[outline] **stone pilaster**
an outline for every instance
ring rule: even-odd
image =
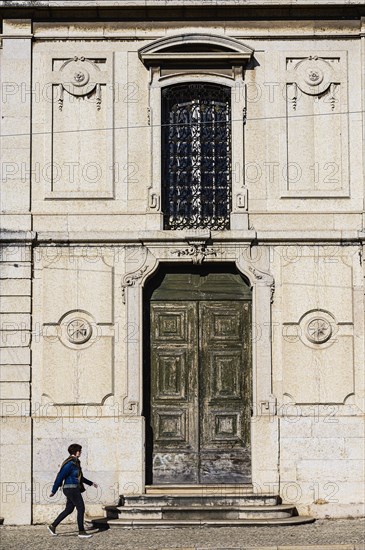
[[[9,20],[3,20],[3,30],[0,75],[1,142],[0,146],[1,168],[1,192],[0,205],[2,230],[19,231],[29,231],[31,227],[30,204],[31,169],[31,113],[32,91],[32,27],[31,20],[25,19]]]
[[[31,425],[30,410],[31,388],[31,251],[30,233],[21,234],[21,240],[18,232],[10,242],[2,242],[0,250],[0,417],[1,428],[0,458],[0,495],[3,515],[6,523],[22,524],[31,523],[32,478],[31,471]]]

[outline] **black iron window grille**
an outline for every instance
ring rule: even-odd
[[[164,229],[209,228],[219,230],[229,229],[231,202],[231,107],[230,103],[231,91],[228,87],[211,84],[173,85],[162,90],[162,185],[164,224]]]

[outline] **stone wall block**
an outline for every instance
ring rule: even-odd
[[[26,365],[1,365],[0,372],[0,382],[30,382],[30,366]]]
[[[23,399],[30,399],[30,386],[28,382],[0,382],[0,399],[16,399],[14,400]]]
[[[31,296],[31,283],[30,279],[0,279],[0,296]]]
[[[10,263],[6,263],[2,264],[0,276],[1,279],[31,279],[31,267],[29,263],[18,262],[14,264]]]
[[[16,347],[28,347],[30,344],[30,332],[26,331],[14,329],[4,331],[0,331],[0,348],[9,347],[7,348]]]
[[[294,446],[291,438],[282,439],[280,446],[281,451],[281,455],[284,459],[289,460],[315,459],[338,459],[345,458],[345,443],[344,438],[296,438]]]
[[[0,305],[2,312],[7,313],[27,313],[31,311],[31,301],[30,297],[26,296],[2,296],[0,299]]]
[[[2,348],[0,356],[0,365],[4,364],[7,365],[30,365],[30,349],[25,347],[16,347],[14,348]]]
[[[2,418],[1,425],[0,456],[0,485],[1,515],[4,517],[6,524],[29,524],[31,520],[32,486],[31,485],[31,427],[30,418],[8,418]]]

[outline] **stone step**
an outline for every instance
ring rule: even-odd
[[[290,505],[280,505],[276,506],[193,506],[188,507],[172,506],[160,506],[129,507],[131,506],[118,507],[118,517],[114,512],[107,516],[111,519],[135,520],[139,519],[172,520],[183,520],[248,519],[253,518],[264,519],[285,518],[294,516],[297,513],[295,507]]]
[[[199,485],[183,484],[179,484],[175,485],[147,485],[144,492],[148,495],[189,495],[208,496],[235,495],[244,495],[253,493],[253,488],[252,484],[203,484]]]
[[[90,521],[95,527],[104,528],[107,526],[111,528],[165,528],[188,527],[196,527],[205,526],[216,527],[239,526],[252,526],[279,525],[283,526],[288,525],[297,525],[315,522],[314,518],[303,516],[294,516],[287,518],[271,518],[261,519],[257,518],[243,519],[206,519],[202,520],[198,519],[176,519],[172,520],[160,519],[117,519],[95,518]]]
[[[135,507],[148,506],[212,506],[274,506],[280,503],[280,498],[276,495],[261,495],[256,494],[238,495],[222,494],[224,495],[202,495],[194,494],[170,495],[145,494],[141,495],[126,495],[120,499],[124,506],[131,506]]]

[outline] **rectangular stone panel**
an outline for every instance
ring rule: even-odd
[[[315,350],[307,346],[300,341],[296,342],[283,341],[283,357],[285,357],[285,368],[283,374],[283,388],[285,393],[298,404],[303,403],[337,403],[342,404],[354,390],[353,355],[353,338],[344,336],[337,339],[337,342],[330,347]]]
[[[112,306],[113,288],[113,268],[105,263],[101,253],[96,258],[88,256],[88,250],[81,256],[74,255],[72,250],[66,251],[64,256],[60,248],[58,257],[42,271],[43,289],[43,323],[57,323],[68,311],[83,310],[91,314],[95,319],[97,323],[113,323],[113,310]]]
[[[285,321],[298,322],[302,315],[308,311],[318,309],[327,310],[343,323],[353,323],[353,261],[354,257],[342,256],[338,247],[319,248],[315,253],[311,254],[298,248],[293,253],[286,248],[281,248],[279,252],[282,258],[282,274],[283,294],[285,298],[284,309]]]
[[[349,196],[349,159],[348,136],[347,63],[346,52],[323,52],[317,51],[298,53],[287,56],[286,63],[287,84],[286,89],[286,131],[287,159],[283,174],[284,183],[282,196],[317,197],[323,198],[340,196],[345,197]]]
[[[42,390],[55,404],[89,404],[94,403],[99,404],[114,390],[113,381],[113,339],[109,337],[100,337],[88,347],[78,350],[66,347],[57,339],[50,339],[44,343],[43,351]]]
[[[94,52],[92,55],[54,57],[52,61],[52,102],[50,102],[49,125],[51,136],[49,154],[49,165],[43,168],[42,173],[46,186],[48,198],[79,199],[86,198],[114,198],[114,132],[112,82],[112,59],[110,55],[97,56]]]

